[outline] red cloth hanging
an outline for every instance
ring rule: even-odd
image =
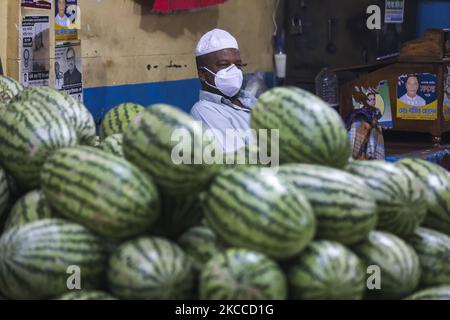
[[[181,11],[198,9],[203,8],[210,6],[224,3],[227,0],[155,0],[152,11],[158,13],[166,13],[174,11]]]

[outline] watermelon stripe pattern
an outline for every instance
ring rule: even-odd
[[[366,286],[366,276],[360,260],[354,253],[339,243],[328,241],[317,241],[310,244],[305,251],[300,254],[293,262],[288,272],[288,280],[290,288],[289,292],[293,299],[308,300],[359,300],[363,298]]]
[[[152,237],[142,237],[124,243],[112,253],[109,261],[108,278],[109,288],[113,295],[119,298],[126,299],[159,300],[170,300],[187,299],[191,297],[193,293],[194,281],[193,271],[191,263],[187,256],[178,245],[172,243],[162,238]]]
[[[412,172],[425,186],[427,207],[427,215],[424,224],[424,226],[437,230],[450,235],[450,175],[446,170],[433,163],[420,159],[404,159],[395,164]]]
[[[10,194],[9,188],[7,175],[5,171],[0,166],[0,218],[9,204]]]
[[[80,225],[57,219],[44,219],[19,227],[15,227],[4,233],[0,239],[0,291],[10,299],[42,299],[53,298],[67,292],[68,268],[72,266],[78,266],[82,274],[83,289],[97,289],[102,283],[107,263],[107,255],[102,245],[102,240]]]
[[[445,285],[447,286],[441,286],[429,288],[418,292],[407,298],[407,300],[450,300],[450,285]]]
[[[450,237],[434,230],[423,228],[420,228],[406,240],[415,250],[419,257],[420,263],[422,268],[421,285],[425,287],[429,287],[443,285],[450,285]]]
[[[57,149],[74,146],[78,143],[76,133],[72,127],[60,116],[54,112],[46,105],[41,105],[36,102],[30,101],[25,102],[15,102],[10,104],[6,110],[4,110],[0,119],[0,148],[2,151],[0,154],[0,161],[3,166],[16,180],[21,187],[30,190],[39,187],[39,174],[43,164],[49,154]]]
[[[137,115],[141,112],[145,110],[145,107],[141,105],[132,103],[125,103],[117,106],[110,110],[104,117],[101,124],[101,136],[102,140],[103,140],[112,135],[116,134],[120,134],[124,132],[128,126]]]
[[[24,90],[23,86],[17,81],[12,78],[0,75],[0,105],[4,104],[5,105],[7,104],[16,96],[22,91]]]
[[[101,291],[77,291],[75,292],[71,292],[63,295],[58,298],[57,300],[118,300],[109,294]]]
[[[35,190],[28,193],[21,198],[15,203],[10,212],[8,218],[5,223],[4,230],[7,230],[17,226],[21,226],[34,221],[45,219],[56,218],[56,215],[52,211],[46,200],[44,193],[40,190]]]
[[[346,245],[354,244],[366,239],[367,235],[375,228],[377,222],[376,205],[374,200],[370,195],[370,191],[362,179],[346,172],[326,167],[303,164],[296,165],[282,165],[278,171],[278,175],[290,182],[298,192],[304,194],[311,204],[318,223],[317,238],[336,241]]]
[[[204,265],[216,255],[224,251],[224,245],[210,228],[203,226],[197,226],[199,227],[194,227],[188,230],[178,239],[178,243],[185,252],[191,259],[194,267],[197,272],[203,270]]]
[[[381,270],[381,290],[377,290],[369,291],[375,296],[380,296],[387,299],[393,299],[404,298],[415,290],[419,284],[421,273],[419,258],[414,249],[401,239],[394,235],[386,232],[378,231],[371,232],[367,241],[354,247],[353,249],[363,262],[366,269],[370,266],[378,266]]]
[[[223,253],[215,256],[205,265],[200,278],[200,300],[283,300],[287,298],[287,282],[284,274],[276,263],[262,254],[246,250],[238,249],[230,249]]]
[[[164,194],[177,196],[191,194],[202,189],[217,171],[217,166],[202,164],[196,164],[195,155],[203,155],[203,146],[210,146],[212,141],[207,141],[203,135],[202,126],[187,114],[173,107],[161,104],[152,106],[137,116],[124,133],[123,144],[123,149],[126,159],[137,165],[142,170],[154,178],[156,183]],[[182,159],[173,159],[181,154],[175,150],[181,145],[188,150],[189,154],[183,155]],[[178,132],[187,138],[179,142],[172,140],[172,135]],[[187,158],[188,164],[182,160]]]
[[[382,161],[355,161],[348,165],[347,170],[352,173],[359,176],[364,179],[371,190],[371,194],[375,199],[377,203],[378,222],[377,229],[386,231],[397,235],[401,237],[412,234],[423,222],[426,216],[427,209],[425,195],[425,191],[422,185],[411,172],[399,168],[392,164]]]
[[[208,223],[221,239],[231,246],[258,251],[276,259],[287,259],[301,252],[314,237],[316,228],[316,223],[311,206],[307,200],[302,194],[289,187],[288,183],[276,175],[275,171],[267,168],[245,168],[247,169],[226,171],[218,176],[208,190],[204,204],[204,210]]]
[[[47,87],[34,88],[26,89],[14,98],[14,101],[33,101],[42,106],[46,106],[59,114],[76,130],[80,143],[88,145],[93,145],[96,134],[96,128],[94,118],[87,108],[80,102],[71,96],[63,92]]]
[[[280,137],[279,147],[280,163],[284,164],[295,163],[305,163],[325,165],[342,169],[347,163],[350,156],[350,147],[346,128],[338,113],[319,98],[301,89],[292,87],[281,87],[270,90],[261,96],[251,114],[251,127],[256,130],[265,129],[278,129]]]
[[[160,212],[160,200],[158,192],[152,181],[148,176],[144,175],[134,166],[125,160],[92,147],[84,146],[60,150],[52,155],[46,162],[41,173],[42,188],[51,206],[62,216],[87,226],[102,236],[114,238],[124,238],[137,235],[148,230],[156,220]]]
[[[101,143],[100,148],[104,151],[123,158],[124,156],[122,143],[123,141],[123,134],[116,134],[109,136]]]

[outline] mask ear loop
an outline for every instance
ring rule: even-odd
[[[211,84],[205,79],[203,82],[207,84],[209,86],[215,89],[220,91],[221,90],[217,87]],[[200,67],[202,68],[209,72],[215,76],[217,76],[217,75],[206,67]]]

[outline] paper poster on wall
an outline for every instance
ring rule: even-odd
[[[438,115],[438,101],[436,92],[437,86],[437,77],[435,74],[423,73],[416,73],[418,74],[401,75],[399,78],[397,92],[397,117],[406,120],[436,120]]]
[[[355,86],[352,98],[354,110],[363,109],[368,109],[368,111],[378,109],[381,114],[381,118],[378,121],[382,128],[387,129],[392,129],[393,125],[391,108],[389,84],[387,80],[379,81],[379,85],[377,87],[373,87]]]
[[[49,82],[49,47],[50,17],[47,15],[24,15],[22,19],[20,37],[20,81],[25,87],[48,86]]]
[[[450,121],[450,66],[447,67],[447,72],[444,76],[444,92],[443,107],[444,117],[445,121]]]
[[[80,14],[79,9],[77,5],[77,0],[55,0],[55,42],[67,41],[71,41],[78,40],[78,31],[80,24]]]
[[[385,23],[400,23],[400,24],[404,22],[404,11],[405,5],[404,0],[386,0],[385,15]]]
[[[51,10],[51,1],[53,0],[21,0],[21,6],[25,8],[37,9],[50,10]]]
[[[55,49],[55,62],[54,66],[55,70],[55,88],[65,92],[72,96],[78,100],[83,101],[82,69],[81,50],[81,44],[79,40],[75,42],[67,42],[57,43]]]

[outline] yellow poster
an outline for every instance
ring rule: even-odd
[[[397,118],[405,120],[413,120],[432,121],[438,119],[438,101],[436,92],[437,86],[437,75],[426,73],[419,73],[417,74],[413,74],[403,75],[399,77],[398,87],[397,114]]]
[[[78,39],[78,32],[80,24],[80,12],[79,8],[77,4],[77,0],[56,0],[55,11],[55,38],[56,42],[74,41]]]

